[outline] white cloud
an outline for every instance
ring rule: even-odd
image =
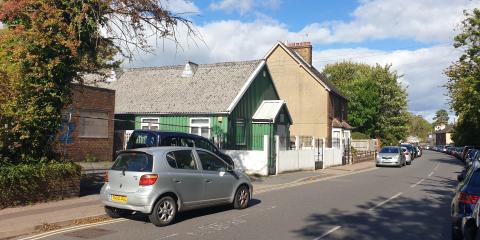
[[[200,12],[199,8],[191,1],[189,0],[163,0],[162,3],[166,8],[167,9],[172,12],[178,14],[199,14]]]
[[[420,42],[433,43],[452,41],[452,32],[463,17],[463,10],[480,6],[480,2],[476,0],[428,0],[416,1],[394,0],[385,1],[383,0],[363,0],[358,8],[353,12],[351,21],[336,21],[308,24],[301,32],[307,34],[311,37],[311,41],[318,43],[361,42],[368,40],[373,40],[393,38],[408,39],[413,39]]]
[[[229,13],[236,12],[240,13],[242,15],[253,10],[258,7],[268,8],[271,9],[275,9],[279,7],[281,3],[281,0],[265,0],[261,1],[245,0],[222,0],[218,2],[214,2],[210,4],[210,9],[215,10],[219,10],[224,11]]]

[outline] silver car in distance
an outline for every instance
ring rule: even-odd
[[[379,152],[377,156],[376,163],[377,166],[394,166],[401,167],[405,165],[406,165],[406,161],[405,156],[403,152],[399,146],[387,146],[382,148]]]
[[[113,166],[108,170],[105,178],[106,182],[102,188],[100,195],[107,215],[114,218],[123,217],[135,211],[147,214],[151,222],[157,226],[164,226],[170,224],[174,219],[178,212],[217,205],[232,204],[235,209],[242,209],[247,208],[253,192],[253,187],[247,175],[235,170],[214,153],[199,148],[183,147],[154,147],[123,151],[119,153]]]

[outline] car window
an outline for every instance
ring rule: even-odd
[[[195,145],[196,147],[208,150],[212,152],[216,152],[216,148],[209,142],[205,140],[201,139],[197,139],[196,141],[195,139]]]
[[[157,140],[157,135],[153,133],[149,132],[134,132],[130,138],[128,144],[128,149],[143,148],[148,147],[152,147],[156,146]]]
[[[386,148],[382,148],[380,152],[381,153],[399,153],[399,149],[396,147],[384,147]]]
[[[111,169],[112,170],[124,171],[143,172],[150,172],[152,171],[153,163],[153,157],[150,155],[143,153],[121,153],[117,158]]]
[[[210,153],[203,151],[197,151],[197,153],[200,159],[200,161],[204,170],[211,171],[215,171],[222,172],[226,171],[227,165],[227,164],[216,156]]]
[[[181,143],[179,138],[177,137],[166,137],[162,138],[161,142],[161,146],[181,146]]]
[[[194,145],[195,145],[193,140],[188,138],[183,137],[181,138],[180,139],[180,143],[181,145],[179,146],[190,147],[194,147]]]
[[[197,169],[193,155],[193,152],[190,150],[177,150],[179,151],[174,151],[167,153],[166,158],[169,165],[174,168],[179,169],[186,169],[193,170]]]

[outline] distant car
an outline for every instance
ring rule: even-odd
[[[383,147],[379,152],[377,156],[376,163],[377,166],[394,166],[401,167],[406,165],[406,161],[405,156],[402,151],[401,147],[395,146],[386,146],[388,147]]]
[[[180,132],[166,131],[144,130],[134,130],[129,139],[127,143],[126,149],[133,149],[149,147],[166,146],[178,146],[195,147],[205,149],[210,151],[214,153],[220,157],[226,162],[234,167],[234,162],[231,157],[226,154],[222,153],[213,143],[206,138],[197,135]]]
[[[106,175],[106,181],[101,190],[100,196],[107,215],[114,218],[126,216],[134,211],[147,214],[151,222],[157,226],[164,226],[169,224],[175,219],[177,212],[217,205],[232,204],[234,208],[240,209],[247,208],[253,192],[253,187],[248,177],[242,173],[235,170],[214,153],[203,149],[188,147],[154,147],[131,150],[126,150],[119,153],[113,165]]]
[[[421,157],[423,153],[422,149],[417,146],[416,147],[417,150],[418,154],[417,152],[418,157]]]
[[[469,168],[457,176],[459,183],[455,191],[455,195],[452,200],[451,209],[452,229],[451,231],[452,235],[452,239],[463,239],[463,231],[467,222],[470,220],[474,209],[480,197],[480,164],[475,163]]]
[[[407,165],[411,165],[412,164],[413,156],[406,147],[401,147],[403,153],[405,157],[406,163]]]
[[[415,147],[411,144],[401,144],[401,147],[406,147],[412,155],[412,160],[414,160],[417,156],[417,152]]]

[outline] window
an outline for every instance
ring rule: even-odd
[[[332,147],[335,148],[340,148],[341,144],[340,146],[340,131],[333,131],[332,138]]]
[[[178,151],[174,151],[167,153],[166,157],[169,164],[172,168],[181,169],[186,169],[193,170],[197,169],[193,155],[192,151],[190,150],[180,150]]]
[[[80,126],[80,131],[79,136],[89,138],[108,138],[108,113],[100,111],[80,110],[80,118],[79,122]]]
[[[182,146],[179,138],[177,137],[166,137],[164,138],[163,138],[161,142],[161,146]]]
[[[151,172],[153,167],[153,161],[152,156],[144,153],[123,153],[118,156],[114,164],[111,169],[113,170],[122,171],[145,172]]]
[[[201,163],[204,170],[208,171],[212,171],[225,172],[227,167],[227,164],[220,159],[214,155],[204,151],[197,151]]]
[[[245,122],[245,120],[243,119],[237,119],[235,123],[236,139],[236,144],[239,145],[246,145]]]
[[[159,130],[159,118],[141,118],[141,129],[144,130]]]
[[[149,147],[153,147],[157,145],[157,135],[153,133],[149,132],[134,132],[130,137],[127,145],[127,149],[131,149]]]
[[[191,118],[190,121],[190,133],[205,137],[206,138],[210,138],[210,119],[208,118]]]
[[[216,152],[216,148],[209,142],[202,139],[198,139],[195,141],[195,145],[196,147],[208,150],[212,152]]]

